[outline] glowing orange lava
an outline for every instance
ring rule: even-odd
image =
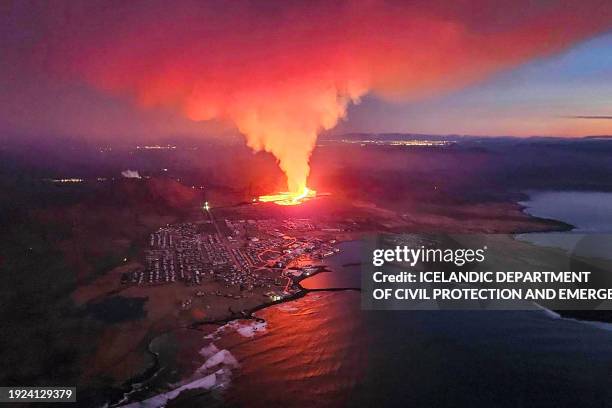
[[[304,202],[316,197],[316,191],[310,189],[305,186],[301,193],[285,192],[281,192],[276,194],[268,195],[263,195],[258,198],[258,202],[273,202],[279,205],[298,205],[304,203]]]

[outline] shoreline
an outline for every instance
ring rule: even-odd
[[[154,379],[157,375],[164,367],[160,366],[159,354],[151,350],[151,343],[159,336],[173,331],[185,329],[206,332],[201,327],[208,326],[216,326],[217,328],[236,320],[252,320],[258,322],[265,322],[265,319],[255,316],[254,313],[269,307],[291,302],[291,301],[302,298],[311,292],[332,291],[360,291],[361,288],[350,287],[344,288],[322,288],[308,289],[300,285],[300,282],[321,273],[328,273],[333,271],[328,269],[327,265],[319,265],[316,271],[306,276],[291,277],[292,283],[292,287],[297,286],[298,290],[292,294],[275,301],[263,303],[239,312],[234,312],[230,315],[221,319],[197,321],[185,326],[178,327],[158,334],[148,341],[146,350],[153,358],[153,363],[141,373],[127,381],[122,385],[121,389],[115,389],[114,391],[121,394],[122,398],[118,401],[113,401],[109,402],[109,407],[117,407],[136,402],[129,399],[129,394],[141,390],[135,387],[145,384]]]
[[[132,378],[125,383],[124,384],[124,389],[120,391],[122,395],[121,400],[109,403],[109,407],[118,407],[130,403],[130,395],[135,392],[140,391],[140,386],[144,385],[148,382],[152,380],[158,375],[162,368],[160,365],[159,353],[152,350],[151,345],[157,336],[155,336],[150,340],[148,341],[146,351],[153,359],[153,363],[140,374]]]
[[[540,304],[536,304],[541,308],[556,315],[556,318],[570,320],[586,324],[608,324],[612,323],[612,311],[604,310],[555,310],[546,308]],[[564,232],[570,232],[579,228],[579,226],[573,225],[561,220],[539,217],[531,214],[527,211],[529,207],[523,204],[522,203],[531,199],[531,196],[527,193],[523,193],[526,199],[516,203],[521,207],[521,212],[532,218],[549,221],[567,226],[567,229],[544,231],[537,231],[537,233]],[[517,234],[525,234],[534,233],[534,231],[518,232]]]
[[[154,362],[140,374],[124,383],[131,388],[122,393],[123,397],[134,391],[133,386],[153,380],[161,369],[158,355],[150,350],[150,343],[160,335],[172,331],[184,329],[206,332],[203,328],[209,326],[220,327],[236,320],[252,320],[258,322],[265,322],[265,320],[253,314],[269,307],[291,302],[301,298],[312,292],[361,291],[361,288],[354,287],[332,288],[320,288],[308,289],[301,286],[300,282],[319,273],[332,272],[327,265],[319,265],[316,271],[307,276],[291,277],[292,282],[291,286],[299,289],[294,293],[274,301],[262,303],[247,309],[236,312],[231,310],[231,314],[219,319],[195,321],[185,326],[177,327],[156,335],[148,342],[147,351],[153,355]],[[531,228],[514,231],[510,235],[538,232],[566,232],[575,229],[574,225],[558,220],[533,216],[526,211],[528,207],[521,204],[517,200],[511,203],[517,206],[527,220],[548,228],[544,229],[539,228],[535,225]],[[124,405],[135,401],[130,401],[129,398],[120,402],[112,402],[110,406]],[[343,266],[357,266],[361,263],[351,263]],[[561,315],[558,311],[551,312]],[[562,314],[560,318],[567,319]]]
[[[549,230],[537,231],[532,231],[526,230],[513,232],[513,235],[520,234],[525,234],[537,232],[537,233],[560,232],[568,232],[576,229],[578,227],[564,221],[551,218],[547,218],[536,216],[531,214],[527,211],[529,207],[521,203],[525,201],[518,201],[514,203],[518,206],[521,213],[525,214],[528,218],[533,219],[546,224],[553,224],[558,227]]]
[[[234,314],[228,317],[211,321],[197,321],[190,324],[187,328],[198,330],[199,327],[207,325],[222,325],[230,322],[234,320],[244,319],[247,320],[266,321],[252,314],[256,312],[272,306],[290,302],[305,296],[311,292],[352,290],[359,291],[362,289],[350,287],[344,288],[322,288],[308,289],[300,285],[300,282],[304,280],[315,276],[321,273],[328,273],[333,271],[328,269],[327,265],[320,265],[316,271],[307,276],[291,277],[292,281],[292,286],[297,286],[299,291],[275,301],[264,303],[238,313],[234,312]]]

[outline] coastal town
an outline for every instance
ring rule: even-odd
[[[216,221],[208,210],[204,210],[209,216],[202,220],[177,224],[170,224],[160,228],[150,234],[147,247],[144,251],[142,266],[121,274],[121,283],[145,288],[163,285],[182,285],[193,289],[188,297],[181,300],[178,308],[188,311],[193,305],[196,298],[220,296],[236,299],[252,296],[254,291],[260,292],[271,301],[276,301],[295,294],[300,288],[295,284],[301,279],[320,270],[321,260],[338,252],[337,241],[330,226],[315,225],[311,219],[244,219]],[[213,289],[206,283],[215,283]]]

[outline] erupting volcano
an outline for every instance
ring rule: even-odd
[[[215,120],[231,124],[244,136],[249,147],[272,154],[287,178],[287,192],[259,198],[281,204],[297,204],[315,194],[306,187],[310,170],[309,161],[319,133],[334,128],[346,115],[348,106],[368,94],[393,100],[425,97],[480,81],[495,73],[560,51],[576,42],[610,27],[608,2],[597,0],[587,0],[578,7],[571,7],[573,1],[543,2],[523,1],[498,4],[486,0],[440,3],[423,0],[398,2],[380,0],[362,1],[255,2],[247,0],[224,2],[186,0],[182,2],[121,2],[113,6],[81,7],[71,2],[52,8],[58,14],[41,26],[47,30],[44,43],[36,46],[31,59],[37,67],[50,66],[54,72],[70,81],[81,80],[117,95],[130,96],[143,106],[175,109],[194,121]]]
[[[310,189],[305,186],[301,193],[284,192],[280,192],[276,194],[268,195],[263,195],[258,198],[257,201],[262,202],[273,202],[279,205],[298,205],[304,202],[316,197],[316,191]]]

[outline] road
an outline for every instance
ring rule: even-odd
[[[223,243],[234,265],[240,269],[241,269],[240,263],[238,261],[231,250],[230,242],[225,235],[221,231],[212,213],[212,209],[208,208],[203,210],[206,214],[207,213],[210,220],[214,226],[216,230],[218,235]]]

